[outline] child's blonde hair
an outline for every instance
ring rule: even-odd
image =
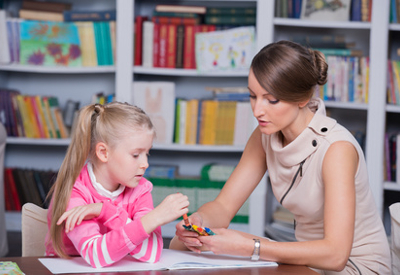
[[[49,193],[48,197],[52,196],[52,207],[51,216],[50,235],[54,249],[58,256],[67,258],[68,256],[64,248],[62,233],[64,229],[64,225],[57,225],[57,221],[66,210],[74,183],[79,175],[87,160],[94,160],[95,156],[95,147],[98,142],[103,142],[112,148],[126,135],[135,134],[135,132],[146,130],[155,133],[153,125],[150,119],[142,109],[127,103],[113,102],[104,105],[98,104],[94,104],[83,107],[79,112],[77,123],[71,136],[71,142],[68,148],[66,155],[60,168],[56,180]]]

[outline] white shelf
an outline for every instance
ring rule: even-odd
[[[19,137],[7,137],[6,144],[23,145],[35,145],[56,146],[67,146],[69,145],[71,140],[69,139],[39,139]]]
[[[115,73],[115,66],[108,66],[86,67],[73,67],[51,66],[40,66],[12,64],[7,65],[0,65],[0,71],[26,72],[29,73],[43,73],[66,74],[79,74],[83,73],[87,74],[94,73]]]
[[[393,24],[389,24],[389,30],[396,31],[400,31],[400,24],[392,23]]]
[[[371,29],[371,22],[352,22],[347,21],[343,22],[339,21],[320,21],[308,20],[304,20],[285,18],[274,18],[273,23],[277,26],[303,27],[315,28],[319,28],[352,29]]]
[[[141,66],[134,66],[133,71],[136,74],[156,75],[169,76],[182,76],[205,77],[247,77],[249,72],[248,70],[244,71],[223,71],[217,72],[201,73],[194,69],[185,69],[163,68],[149,68]]]
[[[400,184],[393,182],[384,182],[384,190],[396,191],[400,191]]]
[[[386,112],[396,113],[400,113],[400,107],[399,105],[395,105],[387,104],[386,107]]]
[[[331,108],[349,109],[360,110],[368,110],[368,104],[363,103],[345,102],[326,101],[324,101],[325,106]]]

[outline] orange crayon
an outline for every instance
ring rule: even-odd
[[[187,214],[183,214],[183,219],[186,226],[189,227],[190,226],[190,222],[189,222]]]

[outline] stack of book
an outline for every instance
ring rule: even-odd
[[[388,81],[387,88],[388,86],[387,93],[387,103],[395,105],[400,105],[400,61],[390,60],[388,60],[388,78],[387,76]]]
[[[135,19],[135,40],[134,65],[148,67],[172,68],[195,69],[196,65],[195,45],[196,41],[195,37],[197,33],[208,32],[227,29],[239,26],[248,25],[255,25],[255,8],[207,8],[203,6],[163,5],[156,5],[156,6],[151,18],[148,16],[137,16]]]
[[[400,133],[397,131],[393,131],[385,133],[385,147],[384,154],[385,158],[384,162],[385,168],[384,178],[386,181],[393,182],[400,184],[400,174],[399,170],[400,164]]]
[[[255,120],[252,113],[248,92],[236,92],[233,87],[231,92],[226,91],[216,94],[213,99],[177,99],[176,105],[175,128],[174,142],[180,144],[222,145],[244,146],[255,127]]]
[[[1,121],[5,126],[8,136],[15,137],[40,138],[68,138],[69,134],[63,119],[63,115],[58,102],[58,98],[53,96],[23,95],[18,91],[4,89],[0,89],[0,112],[3,116]]]
[[[7,35],[0,36],[0,47],[6,56],[0,59],[0,63],[12,63],[30,65],[68,66],[72,67],[81,66],[89,67],[107,65],[114,65],[116,44],[116,34],[115,11],[100,11],[96,12],[88,11],[75,11],[66,10],[59,12],[63,19],[58,21],[64,21],[64,16],[67,22],[56,22],[53,20],[42,21],[46,18],[35,20],[27,20],[23,18],[7,18],[0,13],[0,29],[2,25],[6,26],[6,31]],[[30,3],[34,1],[27,1],[23,3]]]
[[[60,21],[60,22],[64,21],[64,17],[63,12],[71,9],[72,5],[68,3],[50,2],[46,1],[46,2],[26,0],[23,0],[21,9],[19,11],[19,17],[23,19],[33,20],[48,21]]]
[[[16,168],[4,168],[5,205],[6,211],[21,211],[22,205],[28,202],[30,202],[42,207],[47,208],[49,202],[45,200],[48,193],[56,178],[57,172],[53,171]]]
[[[333,21],[354,21],[371,22],[371,16],[372,0],[344,0],[340,1],[330,0],[323,1],[307,0],[287,0],[283,1],[279,0],[275,0],[275,17],[301,19],[310,20]],[[396,2],[398,0],[391,0],[392,2]]]

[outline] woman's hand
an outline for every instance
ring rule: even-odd
[[[198,236],[199,241],[215,254],[222,254],[249,257],[252,255],[254,247],[254,241],[251,237],[247,236],[247,237],[239,231],[228,229],[222,228],[217,229],[212,229],[216,235],[208,236]]]
[[[173,249],[181,250],[185,248],[185,247],[191,251],[199,253],[201,250],[198,248],[202,246],[202,244],[198,238],[198,233],[191,231],[186,230],[183,226],[184,225],[184,221],[180,221],[176,226],[176,235],[172,241],[171,240],[171,244],[170,248]],[[195,212],[188,218],[191,225],[198,225],[196,226],[202,227],[202,219],[200,215],[196,212]],[[179,241],[185,245],[183,246],[178,244],[178,240]]]
[[[73,230],[76,225],[80,225],[82,221],[83,220],[87,220],[95,218],[99,216],[101,212],[103,204],[104,203],[93,203],[88,205],[78,206],[73,208],[63,213],[61,217],[57,220],[57,225],[61,225],[65,220],[65,232],[67,233]]]

